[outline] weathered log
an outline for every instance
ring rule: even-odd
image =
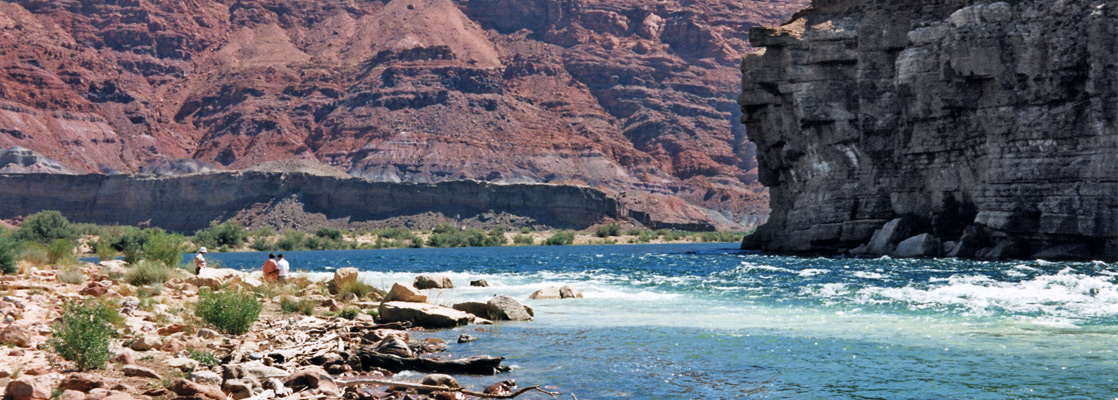
[[[433,373],[483,375],[490,375],[510,371],[509,367],[500,365],[505,357],[478,356],[449,360],[438,360],[423,358],[404,358],[392,355],[378,353],[366,350],[362,350],[357,353],[363,368],[367,370],[376,367],[383,368],[395,373],[406,370]]]
[[[467,390],[462,388],[452,388],[445,386],[436,386],[394,381],[373,379],[356,379],[358,380],[342,381],[337,382],[342,386],[349,387],[364,385],[377,385],[392,386],[434,392],[438,391],[457,392],[476,397],[496,399],[512,399],[530,391],[538,391],[547,394],[553,398],[560,393],[547,391],[537,386],[526,387],[516,392],[505,395],[497,395]]]

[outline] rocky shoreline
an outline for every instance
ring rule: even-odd
[[[498,356],[453,357],[455,347],[476,339],[464,333],[456,343],[448,343],[431,335],[429,330],[475,324],[482,330],[499,320],[529,321],[534,311],[510,296],[497,295],[487,303],[463,303],[448,307],[428,303],[424,290],[454,287],[447,277],[419,275],[414,283],[396,283],[388,292],[372,288],[366,296],[359,296],[345,288],[361,285],[355,268],[340,268],[330,280],[316,282],[297,275],[285,285],[258,281],[252,274],[226,269],[204,269],[198,276],[182,273],[159,286],[132,286],[123,279],[131,267],[118,260],[72,267],[23,265],[21,274],[0,277],[0,343],[8,347],[0,349],[0,386],[5,400],[137,400],[156,399],[241,400],[349,398],[354,399],[426,399],[511,398],[531,391],[553,394],[535,385],[516,391],[515,382],[495,377],[488,388],[461,388],[452,375],[494,375],[510,370]],[[80,371],[54,351],[51,344],[68,305],[76,301],[99,301],[116,308],[121,318],[108,346],[113,358],[104,368]],[[244,335],[226,334],[198,319],[192,311],[202,294],[212,291],[239,291],[251,294],[263,306],[258,319]],[[582,297],[572,287],[537,292],[532,298]],[[406,370],[429,374],[416,383],[392,379],[395,374]],[[301,304],[300,310],[289,309],[289,304]]]

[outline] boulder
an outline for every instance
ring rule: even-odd
[[[458,303],[453,305],[452,308],[483,318],[490,318],[490,308],[488,303],[478,302],[465,302],[463,303]]]
[[[416,277],[414,282],[414,286],[419,289],[449,289],[455,287],[449,277],[439,274],[424,274]]]
[[[259,280],[252,277],[247,273],[230,269],[218,268],[204,268],[196,275],[189,278],[188,283],[198,287],[208,287],[215,290],[227,285],[234,286],[239,286],[249,288],[260,287],[263,283]]]
[[[121,260],[102,260],[97,265],[103,269],[102,273],[125,275],[128,273],[128,262]]]
[[[176,354],[180,352],[184,351],[187,346],[186,342],[182,339],[178,337],[172,337],[165,342],[160,348],[160,350],[171,354]]]
[[[564,285],[559,288],[560,297],[564,299],[571,298],[583,298],[581,292],[569,285]]]
[[[200,365],[198,361],[190,358],[175,358],[164,361],[164,365],[174,369],[177,369],[181,371],[186,372],[192,371],[198,369]]]
[[[11,324],[0,331],[0,344],[9,344],[20,347],[30,347],[32,335],[29,330],[21,326],[15,324]]]
[[[412,358],[416,356],[409,346],[407,342],[395,335],[390,335],[380,341],[373,346],[374,351],[383,354],[395,355],[404,358]]]
[[[216,338],[221,335],[216,331],[208,328],[201,328],[196,332],[196,336],[203,339],[208,340]]]
[[[321,367],[314,366],[301,369],[281,381],[285,386],[292,389],[297,392],[308,390],[313,390],[329,398],[335,398],[341,395],[338,385],[333,380]]]
[[[904,240],[899,243],[893,253],[896,257],[936,257],[942,254],[942,244],[940,240],[931,234],[925,233]]]
[[[384,322],[411,322],[416,326],[427,328],[451,328],[468,324],[472,316],[467,313],[446,307],[420,303],[398,302],[383,302],[379,308],[379,317]]]
[[[461,334],[457,340],[457,343],[461,344],[465,343],[469,343],[477,340],[477,338],[473,336],[466,334]]]
[[[160,346],[159,336],[149,335],[145,335],[137,338],[133,341],[129,347],[133,350],[140,351],[147,351]]]
[[[432,374],[425,376],[422,380],[420,384],[434,386],[441,386],[449,388],[461,388],[460,384],[452,376],[444,374]]]
[[[85,400],[86,396],[84,392],[74,390],[70,390],[66,390],[62,390],[64,391],[59,395],[58,400]]]
[[[489,283],[485,280],[474,280],[469,283],[473,287],[490,287]]]
[[[897,243],[918,233],[923,227],[919,219],[912,217],[903,217],[893,219],[873,233],[866,250],[866,254],[877,256],[884,255],[891,253]]]
[[[74,372],[65,376],[58,386],[60,388],[64,390],[74,390],[80,392],[87,392],[95,388],[104,386],[103,380],[99,377],[91,374]]]
[[[102,400],[108,397],[110,394],[109,390],[105,388],[95,388],[86,393],[86,400]]]
[[[1071,244],[1066,244],[1049,247],[1032,255],[1032,258],[1053,261],[1085,261],[1091,259],[1092,254],[1085,244],[1081,243],[1073,243]]]
[[[498,295],[489,300],[488,304],[490,309],[490,319],[496,320],[527,321],[532,319],[523,305],[515,299],[506,295]]]
[[[142,367],[134,365],[127,365],[123,367],[123,372],[126,377],[136,377],[154,379],[159,380],[163,378],[153,370],[149,368]]]
[[[414,287],[404,284],[398,283],[394,283],[390,291],[384,299],[384,302],[392,302],[396,301],[403,302],[425,303],[427,300],[427,296]]]
[[[358,281],[359,270],[356,268],[348,267],[336,270],[332,280],[327,283],[327,288],[330,293],[334,295],[339,294],[339,289],[342,285]]]
[[[984,248],[976,253],[976,257],[980,259],[996,260],[1001,259],[1013,259],[1022,258],[1029,255],[1024,244],[1019,238],[1005,237],[996,240],[994,247]]]
[[[134,355],[132,350],[126,348],[123,349],[114,356],[111,361],[127,365],[135,363]]]
[[[253,391],[258,391],[262,389],[264,384],[269,378],[284,377],[288,376],[289,372],[282,369],[264,365],[261,361],[253,361],[248,363],[238,364],[230,364],[224,366],[223,379],[227,381],[234,379],[244,381]]]
[[[364,338],[372,342],[379,342],[389,336],[395,336],[406,342],[408,341],[409,337],[407,330],[385,329],[376,329],[366,333]]]
[[[110,283],[100,282],[89,282],[86,286],[79,290],[79,294],[84,296],[97,297],[101,297],[107,294],[111,286],[111,281]]]
[[[202,385],[182,378],[178,378],[171,383],[168,387],[169,390],[180,396],[217,400],[227,400],[225,393],[220,389],[214,386],[206,385]]]
[[[211,371],[202,370],[200,371],[193,371],[186,377],[190,380],[196,383],[204,385],[212,385],[216,386],[222,384],[222,377]]]
[[[983,227],[972,225],[965,228],[962,235],[953,248],[946,252],[946,257],[967,258],[976,256],[977,252],[989,245],[989,236]]]
[[[228,394],[232,399],[239,400],[249,398],[254,395],[254,391],[251,385],[240,379],[227,379],[220,385],[223,392]]]
[[[6,385],[4,400],[49,400],[51,396],[49,390],[30,379],[25,377],[10,382]]]
[[[156,331],[160,335],[166,336],[185,331],[186,326],[182,324],[173,324],[161,328]]]
[[[559,288],[554,286],[541,289],[536,291],[529,296],[530,299],[562,299],[561,294]]]

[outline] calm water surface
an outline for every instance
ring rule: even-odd
[[[339,267],[358,267],[367,282],[384,288],[396,281],[410,282],[418,272],[447,273],[460,288],[431,292],[433,302],[485,301],[494,294],[510,294],[536,309],[536,321],[467,327],[430,334],[451,341],[464,332],[481,338],[475,343],[450,346],[453,356],[486,354],[506,356],[516,370],[504,376],[467,378],[463,382],[480,387],[501,379],[515,378],[520,385],[546,385],[581,399],[797,399],[810,398],[865,399],[1021,398],[1096,399],[1118,397],[1118,365],[1114,351],[1118,346],[1118,264],[1026,262],[997,263],[948,260],[853,260],[764,256],[739,252],[735,244],[590,246],[287,252],[293,268],[323,278]],[[528,300],[528,295],[539,288],[569,283],[583,291],[585,300]],[[208,254],[226,267],[254,270],[265,260],[261,253]],[[465,288],[472,279],[486,279],[494,288]]]

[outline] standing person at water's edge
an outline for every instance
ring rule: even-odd
[[[286,284],[288,277],[290,268],[289,263],[284,257],[282,253],[277,256],[278,278],[278,282],[281,284]]]
[[[267,260],[262,267],[264,280],[267,281],[274,282],[278,280],[279,274],[278,266],[276,260],[276,256],[274,253],[270,253]]]
[[[198,251],[198,253],[194,260],[196,268],[195,269],[195,273],[196,275],[200,273],[201,269],[206,267],[206,261],[204,256],[207,251],[206,247],[201,247]]]

